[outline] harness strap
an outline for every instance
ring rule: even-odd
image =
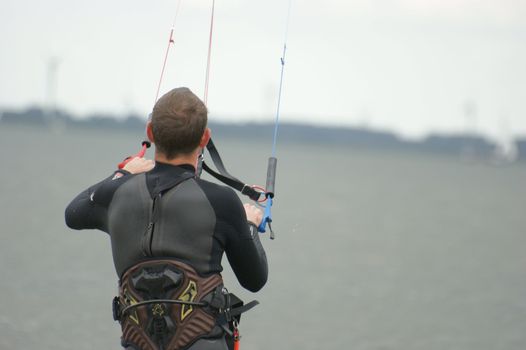
[[[148,300],[129,305],[123,309],[118,311],[118,314],[114,315],[114,318],[116,321],[133,309],[141,306],[155,304],[174,304],[194,306],[205,307],[210,306],[214,306],[210,303],[206,302],[191,302],[182,300],[172,299],[151,299],[153,300]],[[238,316],[248,311],[258,305],[260,301],[254,300],[242,306],[230,308],[227,304],[227,308],[221,308],[220,313],[228,314],[227,319],[229,320],[234,317]],[[118,301],[118,296],[114,303]],[[228,299],[231,299],[229,298],[231,294],[230,293]]]
[[[152,195],[155,199],[158,195],[170,189],[191,178],[195,177],[195,174],[194,174],[190,172],[185,172],[179,176],[175,177],[165,184],[161,186],[156,186],[153,191],[155,192]]]
[[[236,180],[239,181],[237,178],[232,175],[227,171],[216,147],[212,139],[210,139],[206,147],[210,154],[214,164],[216,166],[220,173],[232,179],[232,180]]]
[[[128,306],[123,309],[122,308],[121,314],[120,312],[121,317],[131,310],[138,307],[146,305],[157,304],[175,304],[182,305],[197,306],[204,307],[208,306],[208,303],[204,302],[192,302],[175,299],[151,299],[153,300],[148,300],[136,303]]]
[[[237,316],[241,315],[243,313],[248,311],[259,304],[259,301],[255,300],[252,301],[242,306],[230,309],[230,316],[234,317]]]
[[[256,201],[261,197],[261,192],[259,192],[250,186],[244,183],[235,177],[230,174],[226,169],[215,145],[211,138],[207,145],[207,149],[211,157],[212,161],[217,169],[217,172],[210,168],[206,163],[207,162],[202,161],[202,169],[218,180],[231,187],[237,190],[251,199]]]

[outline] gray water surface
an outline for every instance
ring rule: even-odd
[[[256,295],[243,291],[227,267],[224,274],[230,290],[249,300],[257,298],[262,304],[243,317],[241,328],[243,350],[284,349],[438,349],[509,350],[526,348],[526,164],[497,167],[479,161],[465,162],[451,157],[367,151],[315,145],[299,145],[282,142],[279,147],[277,198],[274,209],[275,242],[263,237],[270,265],[269,283]],[[77,193],[110,174],[124,156],[136,150],[142,135],[95,131],[62,131],[2,126],[0,130],[0,219],[1,225],[0,264],[0,349],[119,349],[120,328],[111,318],[111,300],[117,290],[108,237],[102,232],[69,230],[64,224],[63,209]],[[263,183],[270,144],[216,139],[230,171],[250,182]]]

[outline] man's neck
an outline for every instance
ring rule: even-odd
[[[196,150],[196,151],[189,154],[179,155],[174,158],[170,159],[167,159],[165,155],[161,153],[156,152],[154,158],[156,162],[159,162],[167,164],[176,165],[190,164],[191,165],[196,166],[198,157],[200,152],[200,150]]]

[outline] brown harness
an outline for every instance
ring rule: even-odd
[[[121,279],[119,297],[115,299],[114,304],[115,318],[119,320],[122,330],[122,346],[135,346],[142,350],[177,350],[186,348],[197,340],[210,334],[216,325],[218,316],[223,312],[224,303],[216,300],[224,301],[223,284],[221,275],[215,274],[205,278],[199,276],[192,267],[182,262],[171,260],[153,260],[140,263],[127,270]]]

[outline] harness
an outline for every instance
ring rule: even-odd
[[[246,304],[225,289],[221,275],[217,274],[202,278],[190,265],[171,259],[156,259],[139,263],[127,270],[120,281],[119,294],[113,301],[113,317],[121,324],[122,332],[121,343],[123,347],[130,347],[142,350],[178,350],[187,349],[197,340],[204,337],[215,338],[222,336],[225,332],[231,336],[236,333],[241,313],[245,312],[258,304],[257,300]]]

